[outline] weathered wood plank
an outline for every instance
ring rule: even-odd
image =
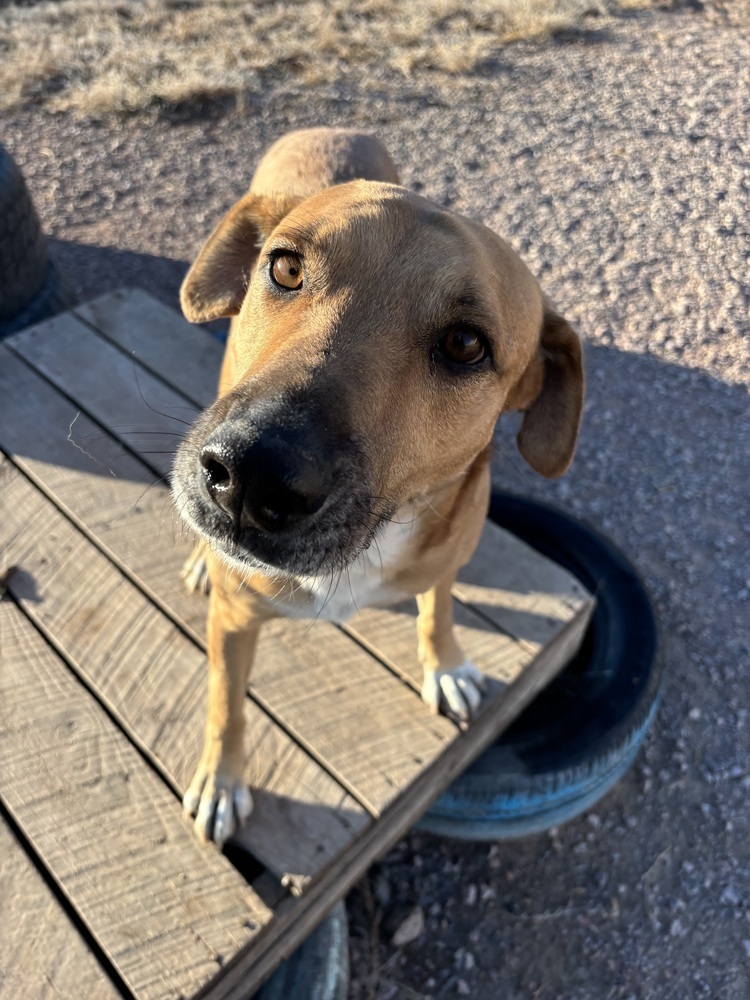
[[[274,916],[220,853],[201,849],[182,820],[179,802],[78,682],[14,604],[5,600],[0,606],[3,657],[0,672],[0,755],[3,799],[14,818],[133,992],[142,1000],[193,994],[213,979],[225,957],[235,953]]]
[[[200,756],[206,696],[205,655],[181,632],[31,485],[5,460],[0,463],[0,490],[4,499],[4,515],[0,522],[0,545],[6,565],[19,567],[10,577],[7,586],[32,619],[49,634],[104,699],[137,740],[158,760],[177,788],[185,789]],[[363,809],[252,702],[246,704],[249,761],[247,777],[255,792],[254,822],[245,826],[239,841],[275,873],[311,877],[336,855],[369,820]]]
[[[565,622],[591,600],[584,587],[562,567],[542,556],[514,535],[487,519],[477,549],[470,563],[460,571],[453,593],[509,634],[524,642],[535,652],[553,638]]]
[[[197,415],[198,407],[98,335],[70,313],[65,313],[4,340],[6,347],[26,359],[49,380],[76,401],[78,406],[110,429],[116,437],[138,451],[160,475],[169,475],[175,449],[188,423]]]
[[[432,716],[416,694],[336,628],[323,622],[275,621],[263,628],[250,681],[251,693],[266,707],[357,796],[377,816],[396,796],[458,736],[457,727],[445,718]]]
[[[176,312],[138,288],[117,290],[91,302],[74,307],[75,314],[101,332],[105,337],[136,358],[174,387],[204,408],[215,400],[223,350],[223,345],[204,330],[190,324]]]
[[[371,650],[409,683],[418,692],[422,684],[422,671],[417,652],[416,618],[417,612],[416,601],[409,601],[387,609],[372,608],[362,610],[342,628]],[[455,634],[465,654],[489,677],[505,685],[510,684],[532,659],[533,654],[527,647],[500,630],[492,623],[454,599]]]
[[[0,997],[11,1000],[79,1000],[82,996],[100,1000],[117,1000],[122,995],[113,985],[59,902],[6,825],[0,819],[0,927],[2,931],[2,947],[0,951]]]
[[[176,519],[166,485],[158,483],[155,474],[25,363],[0,343],[0,446],[45,490],[64,511],[97,540],[97,544],[133,576],[154,601],[163,606],[162,592],[170,594],[170,604],[184,627],[197,636],[205,634],[205,604],[178,586],[182,564],[192,548],[192,540]]]

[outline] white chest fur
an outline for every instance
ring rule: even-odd
[[[390,521],[366,550],[343,572],[330,575],[298,578],[299,588],[295,593],[295,602],[285,606],[285,613],[291,617],[316,618],[342,624],[364,607],[389,605],[410,596],[399,591],[388,582],[394,574],[394,570],[406,564],[409,549],[414,540],[416,523],[407,514],[404,521]]]

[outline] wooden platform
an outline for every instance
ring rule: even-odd
[[[485,748],[575,651],[591,612],[592,598],[565,572],[489,522],[477,554],[454,591],[459,636],[468,655],[494,680],[485,708],[467,732],[429,713],[420,701],[413,605],[363,613],[346,628],[302,622],[273,624],[264,631],[248,693],[248,781],[254,790],[255,812],[237,842],[240,871],[214,847],[201,848],[181,815],[180,797],[199,757],[205,705],[205,600],[183,592],[179,570],[191,544],[172,514],[166,482],[176,445],[188,422],[214,397],[222,346],[140,291],[123,290],[0,342],[0,564],[6,591],[0,610],[0,995],[27,1000],[44,997],[248,998],[369,866],[406,832],[455,775]]]

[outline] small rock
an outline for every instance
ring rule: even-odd
[[[468,983],[464,979],[459,979],[457,983],[457,993],[461,995],[470,995],[471,991]]]
[[[421,906],[417,906],[411,912],[402,922],[396,930],[392,938],[392,944],[397,947],[405,945],[417,939],[423,933],[425,924],[424,913]]]
[[[477,886],[472,883],[467,886],[464,897],[465,904],[472,907],[476,902],[478,893]]]
[[[721,903],[733,906],[737,906],[741,901],[741,897],[737,890],[733,885],[728,885],[721,894],[720,901]]]

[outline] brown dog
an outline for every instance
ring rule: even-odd
[[[209,711],[204,752],[184,802],[200,837],[222,843],[251,811],[252,801],[244,782],[243,701],[261,624],[276,616],[315,617],[343,621],[361,607],[418,596],[418,648],[424,668],[423,700],[465,721],[481,701],[482,676],[464,656],[453,635],[450,586],[477,544],[488,506],[490,445],[497,417],[506,409],[525,412],[517,440],[522,456],[544,476],[564,473],[573,456],[582,405],[583,377],[579,337],[549,305],[532,275],[508,244],[479,223],[457,216],[403,188],[388,154],[374,138],[348,130],[319,129],[288,135],[271,148],[257,170],[249,193],[230,210],[206,243],[181,288],[183,312],[191,322],[234,317],[221,375],[218,400],[199,417],[177,452],[172,490],[180,513],[202,540],[185,572],[192,587],[211,579],[208,625]]]

